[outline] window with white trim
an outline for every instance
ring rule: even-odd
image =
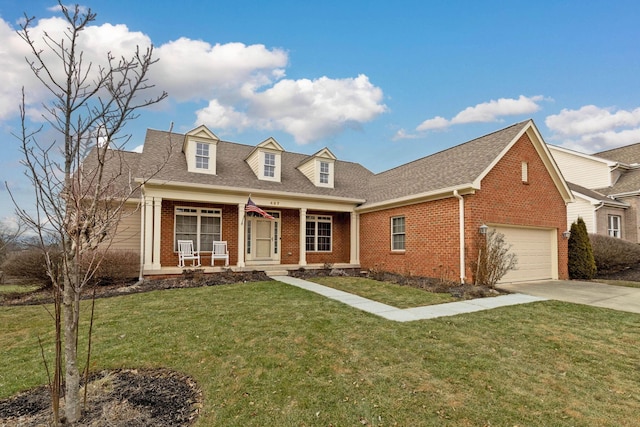
[[[322,162],[321,160],[320,164],[319,181],[323,184],[328,184],[329,182],[330,167],[328,162]]]
[[[306,251],[311,252],[328,252],[332,250],[332,216],[322,216],[308,215],[306,218]]]
[[[197,142],[196,145],[196,168],[201,169],[209,169],[209,144],[205,143]]]
[[[608,218],[608,235],[612,237],[621,238],[621,216],[617,215],[609,215]]]
[[[405,216],[399,216],[397,217],[391,217],[391,249],[394,251],[405,251]]]
[[[177,251],[177,240],[192,240],[196,251],[211,252],[213,248],[213,241],[221,241],[221,209],[215,209],[193,208],[181,207],[175,207],[174,251]]]
[[[267,177],[275,177],[276,161],[275,154],[273,153],[264,153],[264,176]]]

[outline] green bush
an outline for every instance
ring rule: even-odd
[[[597,270],[591,245],[584,221],[580,216],[572,225],[570,230],[571,234],[568,243],[568,263],[569,277],[572,279],[578,279],[589,280],[595,277]]]
[[[636,264],[640,263],[640,245],[617,238],[602,235],[590,234],[589,236],[593,251],[595,261],[598,271],[617,271]]]

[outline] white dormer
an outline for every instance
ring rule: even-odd
[[[188,171],[193,172],[216,175],[216,165],[217,145],[220,140],[217,136],[210,131],[206,126],[202,125],[186,134],[183,146],[183,152],[186,158]]]
[[[245,160],[251,168],[256,176],[261,180],[281,182],[282,158],[282,153],[284,150],[274,138],[270,137],[256,146],[256,147]]]
[[[316,187],[323,187],[334,188],[335,166],[336,156],[326,147],[308,158],[304,162],[298,166],[298,170],[304,174]]]

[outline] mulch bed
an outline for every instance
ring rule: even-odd
[[[202,406],[202,396],[194,381],[190,377],[168,370],[120,370],[116,371],[101,371],[90,376],[87,397],[87,406],[78,425],[96,427],[100,426],[121,427],[130,426],[134,427],[159,426],[188,426],[194,423]],[[51,396],[47,387],[39,387],[0,401],[0,426],[29,426],[52,425]],[[65,407],[62,400],[61,407]]]
[[[625,281],[640,282],[640,264],[633,264],[635,265],[626,266],[622,268],[606,271],[598,271],[596,279],[611,280],[618,280]]]
[[[86,288],[81,299],[91,299],[95,289],[95,298],[102,298],[167,289],[188,288],[247,282],[272,280],[263,272],[256,271],[248,272],[237,272],[229,271],[206,275],[198,270],[186,270],[180,277],[161,279],[151,279],[140,282],[132,281],[127,283],[105,284],[97,284]],[[5,294],[0,301],[0,305],[39,305],[53,302],[51,290],[43,289],[29,293]]]
[[[364,272],[359,269],[337,269],[333,268],[317,269],[301,269],[288,272],[291,276],[303,279],[307,279],[320,276],[322,277],[331,276],[354,276],[367,277],[375,280],[394,283],[403,286],[408,286],[434,293],[449,293],[456,298],[465,299],[472,299],[496,296],[507,292],[485,286],[477,286],[468,284],[464,284],[444,279],[416,276],[412,276],[380,271],[368,271]]]

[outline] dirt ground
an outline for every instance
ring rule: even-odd
[[[118,371],[104,371],[91,375],[87,396],[87,405],[82,418],[77,425],[96,427],[108,426],[112,427],[181,426],[191,425],[197,419],[201,405],[201,394],[193,380],[186,376],[167,370],[141,371],[136,370],[122,370]],[[47,426],[52,424],[51,398],[48,387],[39,387],[0,402],[0,426]],[[61,405],[63,414],[65,400],[61,400]]]

